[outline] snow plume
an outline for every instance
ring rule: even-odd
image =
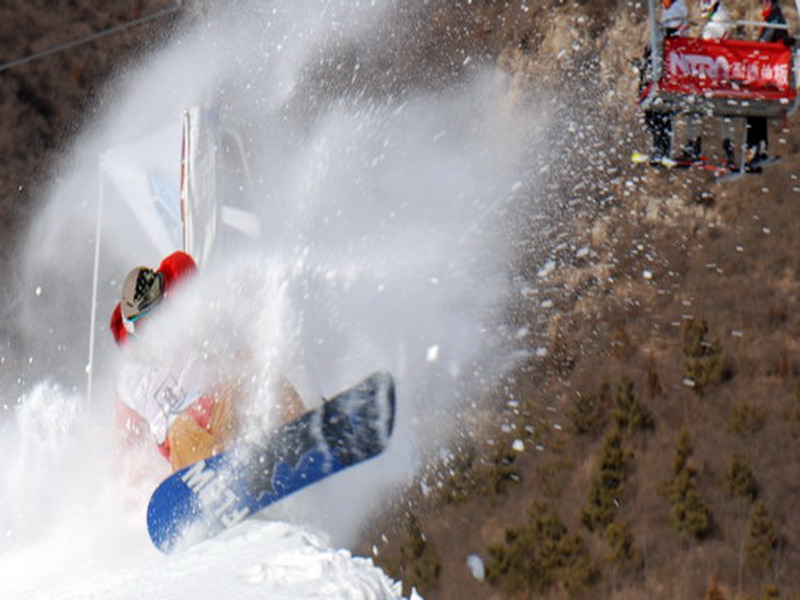
[[[112,427],[109,400],[119,355],[105,327],[125,273],[136,264],[157,265],[164,253],[123,203],[103,202],[93,397],[80,397],[84,384],[98,194],[110,198],[110,185],[98,175],[98,162],[113,147],[136,142],[178,121],[185,106],[216,105],[222,123],[241,133],[249,174],[235,187],[263,222],[261,238],[216,257],[146,326],[160,335],[154,353],[168,361],[192,354],[244,375],[253,386],[252,418],[269,421],[277,382],[288,376],[311,406],[378,370],[390,370],[397,382],[398,418],[395,438],[385,456],[320,484],[273,508],[264,516],[295,521],[323,530],[336,545],[352,543],[366,515],[410,478],[431,452],[447,442],[459,419],[510,364],[494,319],[502,308],[508,280],[502,209],[524,191],[525,158],[536,126],[508,102],[507,76],[455,52],[445,64],[399,65],[386,61],[397,49],[432,43],[416,33],[414,14],[401,14],[391,3],[309,0],[290,2],[241,2],[231,13],[213,10],[167,47],[155,52],[139,70],[118,79],[96,124],[76,142],[29,237],[20,321],[31,360],[30,381],[46,376],[60,383],[23,396],[16,410],[20,415],[38,403],[75,405],[74,412],[55,419],[70,429],[61,451],[17,460],[2,469],[10,487],[3,497],[3,511],[23,503],[19,490],[44,498],[53,484],[40,475],[56,468],[70,493],[54,515],[80,513],[115,486],[107,481],[114,466],[83,469],[113,446],[106,432]],[[174,152],[165,172],[179,172],[180,138],[168,133],[169,144],[154,144],[147,160]],[[287,557],[253,569],[245,579],[290,577],[280,561],[305,561]],[[115,548],[147,556],[134,527]],[[93,539],[97,511],[87,510],[82,536]],[[389,598],[389,591],[375,591],[346,597]],[[23,419],[15,424],[23,438],[31,424]],[[231,548],[243,542],[242,534],[226,538]]]

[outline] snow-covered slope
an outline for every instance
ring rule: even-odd
[[[28,556],[22,569],[14,574],[1,573],[0,592],[3,598],[49,600],[83,599],[114,600],[150,599],[173,600],[220,598],[242,600],[295,600],[300,599],[385,600],[403,597],[401,584],[391,580],[367,558],[353,557],[348,551],[333,549],[320,537],[299,527],[281,523],[256,520],[249,522],[217,539],[192,547],[181,553],[165,557],[148,547],[133,544],[125,556],[107,561],[97,560],[71,565],[68,573],[42,578],[48,569],[39,567],[39,558],[50,558],[44,547],[42,557]],[[14,564],[14,554],[3,559]],[[411,598],[419,597],[413,590]]]
[[[190,598],[267,599],[337,598],[375,600],[401,598],[401,584],[392,581],[368,559],[331,546],[325,534],[302,525],[278,522],[268,513],[210,540],[165,557],[151,545],[144,523],[147,496],[164,470],[158,458],[145,452],[123,457],[112,450],[99,418],[85,414],[81,396],[65,393],[53,384],[41,384],[22,400],[4,423],[0,448],[8,458],[0,472],[0,531],[0,598],[52,600],[71,599],[181,599]]]

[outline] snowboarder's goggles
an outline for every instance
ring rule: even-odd
[[[132,301],[126,301],[128,307],[135,306],[137,311],[136,314],[125,316],[123,314],[123,324],[126,330],[131,334],[135,333],[135,322],[150,311],[160,301],[163,296],[163,274],[147,269],[141,269],[137,275],[135,285]]]
[[[137,315],[132,315],[129,319],[134,320],[154,306],[162,298],[163,277],[160,273],[150,270],[142,269],[137,276],[133,302],[139,311]]]

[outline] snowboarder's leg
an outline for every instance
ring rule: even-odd
[[[215,446],[215,439],[207,430],[203,428],[192,418],[185,414],[177,417],[168,431],[168,439],[170,451],[169,459],[173,472],[177,471],[201,459],[211,455]]]
[[[232,388],[223,386],[211,396],[202,398],[191,409],[180,415],[174,420],[168,431],[168,439],[170,452],[169,459],[174,472],[199,460],[216,454],[223,450],[236,433],[238,423],[234,406],[235,392]]]
[[[297,391],[294,387],[287,379],[283,379],[280,386],[279,393],[279,400],[281,416],[281,423],[287,423],[295,420],[307,411],[306,407]]]

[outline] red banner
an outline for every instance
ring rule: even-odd
[[[664,53],[663,74],[658,86],[662,91],[679,94],[694,94],[712,97],[763,100],[794,100],[796,93],[791,84],[792,53],[790,49],[781,43],[766,43],[738,40],[708,40],[678,37],[669,37],[664,40]]]

